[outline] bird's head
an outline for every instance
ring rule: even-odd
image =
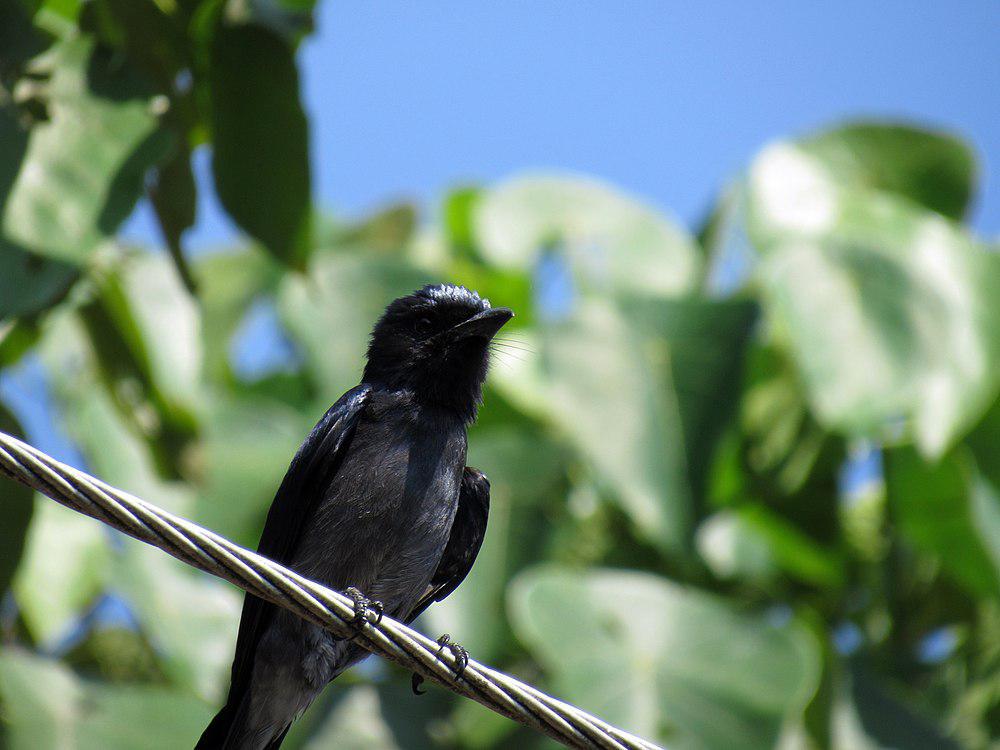
[[[474,419],[488,369],[490,340],[514,314],[509,308],[492,308],[488,300],[462,286],[430,285],[391,303],[373,329],[364,374],[364,382],[412,390],[419,400],[455,409],[468,421]]]

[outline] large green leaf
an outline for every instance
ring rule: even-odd
[[[886,488],[895,519],[906,538],[921,550],[934,555],[943,566],[976,596],[995,596],[1000,594],[1000,551],[997,540],[999,534],[997,497],[985,478],[979,476],[973,467],[956,456],[947,457],[935,465],[926,464],[910,449],[900,448],[885,452]]]
[[[905,419],[924,455],[939,456],[979,417],[996,392],[1000,344],[1000,262],[953,224],[910,203],[880,192],[842,187],[820,160],[795,145],[781,144],[767,148],[751,169],[751,228],[755,243],[764,252],[759,272],[767,306],[778,333],[788,343],[802,373],[813,408],[823,425],[855,435],[878,435],[900,417]]]
[[[643,536],[665,549],[680,550],[690,530],[692,520],[691,491],[686,473],[681,419],[676,395],[669,375],[669,345],[661,339],[643,348],[641,336],[629,328],[623,315],[614,306],[595,300],[581,307],[573,318],[543,329],[537,339],[521,335],[533,350],[495,370],[494,381],[501,391],[521,408],[555,424],[593,466]]]
[[[244,231],[261,242],[278,259],[297,268],[304,268],[311,246],[311,209],[307,122],[299,98],[299,81],[292,48],[281,36],[261,24],[231,24],[220,17],[211,41],[209,67],[213,148],[213,173],[221,203]]]
[[[107,533],[100,523],[61,506],[45,497],[37,496],[34,518],[30,527],[24,556],[15,576],[13,588],[21,614],[32,636],[39,642],[50,645],[66,633],[67,629],[80,612],[93,601],[103,589],[110,573],[111,559]]]
[[[48,119],[33,126],[16,180],[3,201],[2,237],[23,249],[52,258],[81,263],[98,244],[112,234],[131,211],[142,192],[144,172],[164,154],[169,143],[151,109],[149,93],[133,71],[82,35],[55,45],[33,64],[33,74],[50,76],[44,90]]]
[[[26,251],[0,234],[0,320],[10,316],[29,315],[42,311],[62,297],[76,278],[79,270],[71,264]],[[0,211],[4,207],[17,181],[28,146],[29,129],[13,107],[0,107],[0,207]]]
[[[0,529],[0,595],[8,589],[20,561],[25,545],[25,538],[32,518],[34,505],[33,491],[24,485],[5,476],[0,479],[0,515],[3,519]],[[0,401],[0,430],[23,439],[23,431],[13,414]]]
[[[194,571],[155,548],[130,539],[118,556],[111,581],[112,586],[127,598],[150,641],[161,656],[161,664],[173,683],[211,702],[221,701],[225,691],[237,630],[241,599],[238,591],[216,578]]]
[[[536,337],[521,336],[530,350],[495,370],[494,379],[501,391],[522,408],[556,424],[593,465],[643,536],[664,549],[680,549],[689,538],[692,522],[701,509],[706,473],[720,428],[731,418],[739,388],[741,353],[753,315],[753,306],[741,302],[635,299],[623,304],[624,311],[597,299],[580,303],[572,318],[545,326]]]
[[[966,212],[975,188],[976,168],[975,156],[966,143],[952,135],[901,124],[859,122],[832,129],[804,139],[801,144],[806,151],[818,157],[839,182],[899,194],[953,219],[961,220]]]
[[[177,477],[183,472],[193,440],[198,430],[199,380],[201,369],[201,348],[198,311],[163,255],[138,254],[127,257],[116,272],[105,274],[97,283],[97,295],[79,309],[93,353],[92,361],[114,403],[137,435],[141,435],[152,450],[159,470],[164,476]]]
[[[764,618],[741,614],[724,600],[673,584],[653,575],[614,571],[577,572],[545,567],[522,575],[514,582],[510,598],[511,617],[516,632],[554,677],[555,693],[617,725],[674,748],[772,748],[784,719],[801,711],[817,686],[818,660],[812,637],[798,627],[770,625]]]
[[[690,290],[697,280],[700,260],[693,241],[684,231],[645,205],[605,184],[593,180],[560,176],[530,175],[505,182],[488,191],[477,200],[474,207],[474,227],[479,249],[485,259],[499,267],[532,273],[545,252],[557,252],[571,268],[579,291],[600,293],[624,291],[678,294]]]
[[[0,652],[0,697],[3,701],[10,750],[38,750],[42,748],[58,748],[62,750],[126,750],[139,747],[160,750],[191,746],[210,717],[210,708],[194,697],[160,688],[139,685],[117,686],[85,683],[58,662],[31,655],[21,650],[13,649]]]
[[[688,475],[695,501],[700,508],[705,490],[705,484],[716,443],[722,431],[733,418],[741,389],[746,348],[756,316],[756,305],[748,300],[715,300],[692,298],[674,301],[631,298],[624,301],[623,306],[629,322],[647,337],[646,347],[661,341],[667,341],[670,378],[675,392],[681,420]]]

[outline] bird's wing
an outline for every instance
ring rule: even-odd
[[[326,413],[309,434],[294,457],[270,507],[258,548],[259,553],[280,563],[287,563],[293,554],[304,523],[313,509],[308,504],[317,501],[323,494],[324,486],[330,483],[341,464],[370,391],[370,386],[363,383],[344,394]],[[249,593],[245,598],[237,641],[229,696],[231,701],[241,695],[251,676],[254,652],[268,616],[274,606]]]
[[[463,475],[458,505],[448,541],[442,557],[427,589],[410,614],[407,621],[412,621],[434,602],[443,600],[454,591],[465,578],[471,569],[483,542],[486,530],[489,507],[490,483],[483,473],[473,467],[465,467]]]

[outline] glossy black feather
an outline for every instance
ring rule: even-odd
[[[311,506],[321,495],[319,488],[331,481],[343,460],[362,410],[371,390],[370,385],[362,384],[347,392],[329,409],[314,427],[293,458],[269,510],[257,551],[261,554],[278,562],[287,563],[298,541],[302,526],[313,510]],[[248,594],[245,598],[240,622],[227,702],[206,729],[195,750],[213,750],[223,747],[231,725],[245,695],[252,672],[253,659],[260,636],[275,608],[260,598]]]
[[[490,484],[486,476],[477,469],[465,466],[455,518],[452,525],[448,542],[439,564],[426,591],[410,615],[407,621],[413,621],[435,601],[442,601],[458,587],[470,572],[484,540],[487,524],[490,499]]]
[[[465,467],[468,424],[475,418],[488,365],[490,339],[513,315],[507,308],[492,308],[488,301],[461,287],[441,285],[427,287],[391,303],[373,329],[362,384],[345,394],[317,424],[295,456],[270,508],[258,551],[306,577],[341,591],[353,586],[384,605],[386,615],[407,621],[452,592],[467,575],[484,539],[490,487],[482,473]],[[290,613],[249,595],[244,604],[227,703],[205,731],[197,747],[206,750],[268,750],[278,747],[295,718],[308,707],[325,685],[367,654],[362,648]]]

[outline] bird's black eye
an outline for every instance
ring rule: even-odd
[[[433,322],[428,318],[425,317],[418,320],[415,325],[415,332],[420,336],[425,336],[430,334],[433,329]]]

